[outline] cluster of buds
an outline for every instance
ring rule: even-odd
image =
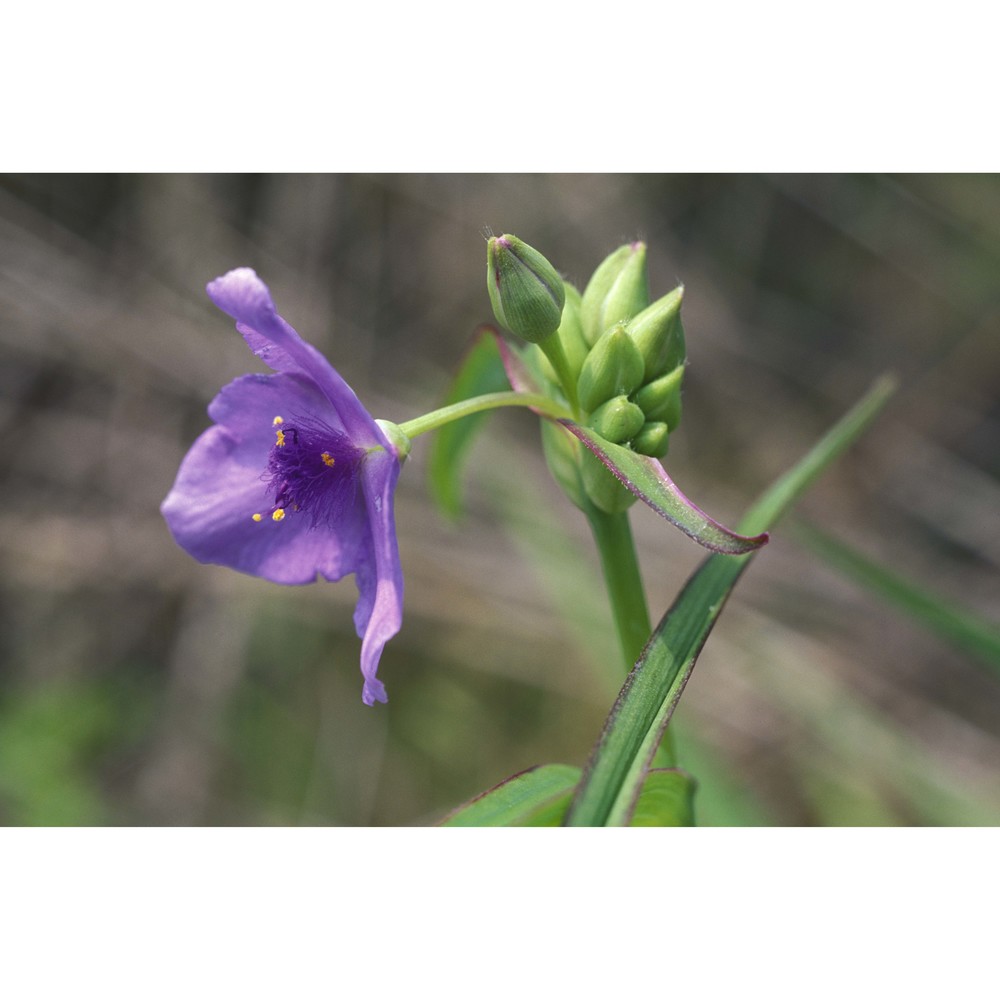
[[[627,447],[639,454],[661,459],[667,453],[669,436],[676,428],[681,418],[681,388],[685,358],[684,334],[680,318],[683,286],[650,303],[644,242],[636,242],[619,247],[598,266],[582,294],[570,284],[562,282],[554,268],[542,255],[511,235],[490,238],[488,249],[488,287],[497,319],[512,332],[538,347],[538,367],[552,387],[560,390],[581,421],[607,441]],[[574,464],[579,473],[578,485],[565,482],[565,472],[558,477],[572,497],[581,487],[591,503],[610,514],[625,509],[636,499],[590,452],[577,449]]]

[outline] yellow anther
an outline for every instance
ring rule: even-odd
[[[262,519],[262,514],[258,513],[254,513],[252,516],[252,520],[256,522],[260,522]]]
[[[283,520],[285,516],[285,510],[282,508],[277,508],[272,514],[272,521],[279,522]]]
[[[321,458],[325,465],[332,468],[335,464],[335,460],[333,456],[328,452],[324,452],[321,454]]]
[[[284,422],[282,417],[279,415],[273,418],[272,425],[277,426]]]
[[[278,429],[276,433],[277,441],[277,446],[282,448],[285,444],[285,435],[282,430]]]

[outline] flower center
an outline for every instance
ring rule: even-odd
[[[269,453],[267,467],[262,477],[275,504],[266,514],[254,513],[253,520],[259,523],[268,517],[275,522],[282,522],[287,516],[308,513],[311,519],[310,527],[333,524],[356,499],[360,464],[366,452],[352,444],[346,435],[317,420],[276,416],[273,421],[276,440]]]

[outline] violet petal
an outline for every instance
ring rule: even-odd
[[[256,355],[276,371],[301,374],[311,379],[324,393],[336,411],[347,433],[356,444],[363,447],[391,447],[354,392],[318,350],[304,340],[277,312],[268,289],[252,268],[242,267],[233,270],[209,283],[206,288],[209,296],[217,306],[237,321],[237,328]]]
[[[274,441],[273,416],[300,413],[321,413],[336,419],[325,399],[311,384],[291,375],[247,375],[224,387],[209,408],[217,423],[197,439],[180,466],[176,482],[160,508],[177,543],[201,562],[219,564],[281,584],[308,584],[321,577],[335,582],[353,571],[370,543],[364,505],[355,504],[332,530],[311,530],[308,515],[290,515],[279,525],[267,519],[255,523],[253,515],[273,507],[264,475]]]

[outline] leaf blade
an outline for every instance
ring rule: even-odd
[[[481,428],[488,414],[483,412],[446,425],[438,429],[431,442],[428,456],[427,477],[430,492],[441,511],[450,518],[457,519],[462,511],[462,490],[461,475],[465,460],[476,434]],[[504,358],[498,345],[497,333],[494,328],[484,325],[477,329],[442,404],[449,405],[477,396],[510,388]]]
[[[452,827],[559,825],[581,773],[580,768],[568,765],[550,764],[532,768],[514,775],[456,809],[441,821],[440,825]]]
[[[738,555],[756,550],[767,542],[768,536],[764,531],[752,537],[735,532],[716,521],[698,507],[679,490],[658,460],[635,453],[628,448],[605,440],[592,430],[568,420],[557,421],[574,435],[619,479],[626,488],[655,511],[701,545],[715,552]]]
[[[694,794],[696,783],[692,777],[683,771],[673,768],[662,768],[649,771],[635,806],[629,825],[635,827],[681,827],[694,825]]]
[[[752,552],[737,556],[710,555],[700,566],[658,624],[620,693],[592,753],[564,822],[568,825],[627,825],[661,735],[687,682],[697,658],[734,586],[756,553]],[[896,380],[884,377],[801,459],[761,496],[738,525],[742,531],[760,531],[772,527],[818,475],[859,437],[895,392]]]

